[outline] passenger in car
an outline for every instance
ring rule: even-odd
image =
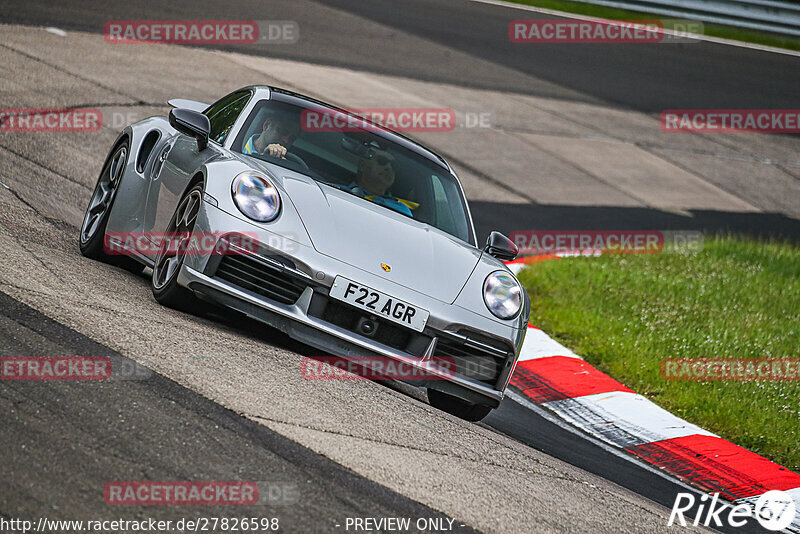
[[[366,157],[360,159],[354,182],[341,188],[361,197],[409,216],[413,217],[412,211],[418,204],[394,197],[389,191],[395,180],[395,172],[393,167],[394,157],[388,152],[372,147],[368,152]]]

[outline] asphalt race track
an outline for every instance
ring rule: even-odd
[[[4,418],[3,447],[4,512],[15,510],[14,516],[39,515],[42,503],[79,515],[91,516],[105,503],[96,490],[110,480],[149,479],[150,472],[164,479],[209,480],[231,477],[232,472],[247,480],[262,481],[281,489],[272,508],[286,530],[311,532],[331,529],[331,518],[343,524],[345,516],[378,516],[443,518],[442,514],[367,480],[284,437],[231,412],[185,388],[143,368],[146,379],[113,381],[90,390],[80,382],[55,382],[46,386],[23,382],[3,385],[2,412],[13,415]],[[3,312],[0,338],[3,342],[3,355],[13,354],[111,357],[116,365],[137,364],[0,293]],[[263,515],[263,505],[253,505],[240,511],[247,517]],[[61,480],[77,480],[67,491],[52,482],[55,475]],[[146,506],[131,508],[129,517],[148,516]],[[170,509],[171,513],[159,514],[160,519],[179,519],[184,511]],[[206,516],[225,515],[223,506],[202,511]],[[457,523],[454,530],[465,533],[472,530]],[[301,495],[304,506],[296,506]]]
[[[400,3],[389,0],[276,0],[267,4],[255,0],[200,6],[188,0],[171,1],[168,9],[157,1],[130,2],[112,0],[98,4],[88,0],[66,3],[49,0],[30,2],[8,0],[4,6],[3,21],[99,32],[108,20],[162,18],[292,20],[300,22],[302,38],[296,45],[270,48],[268,56],[356,69],[453,84],[596,102],[606,102],[643,111],[658,112],[667,108],[792,108],[796,103],[796,89],[800,84],[797,58],[707,43],[630,47],[615,45],[565,47],[547,44],[536,50],[536,60],[532,62],[530,50],[505,40],[509,20],[541,17],[532,13],[459,0],[408,0]],[[239,46],[237,50],[254,54],[253,47]]]
[[[76,245],[78,225],[105,154],[122,125],[108,124],[97,134],[0,134],[0,355],[102,355],[148,369],[146,379],[106,383],[0,383],[2,411],[0,518],[177,518],[231,514],[223,507],[110,507],[103,502],[103,484],[113,480],[253,480],[297,490],[286,503],[249,506],[241,515],[280,518],[282,530],[294,532],[342,531],[347,517],[399,517],[453,519],[456,532],[666,532],[670,506],[683,486],[616,455],[509,400],[479,425],[466,423],[429,407],[422,394],[404,385],[354,381],[308,382],[299,375],[299,359],[315,351],[236,315],[189,315],[167,310],[153,301],[146,278],[81,258]],[[167,98],[183,97],[209,101],[247,83],[274,83],[346,106],[449,106],[460,112],[490,112],[493,128],[417,135],[454,163],[468,193],[480,240],[492,230],[541,229],[682,229],[800,237],[800,161],[797,138],[789,135],[729,135],[665,134],[658,129],[658,112],[678,108],[796,108],[800,71],[799,57],[703,42],[676,45],[540,45],[536,50],[507,41],[508,21],[538,14],[463,0],[244,1],[202,6],[192,2],[6,2],[0,8],[0,106],[5,107],[93,106],[110,116],[134,120],[165,111]],[[189,47],[166,45],[108,45],[101,37],[103,25],[111,19],[242,19],[298,21],[302,37],[296,45]],[[42,29],[49,26],[67,31],[66,38]]]

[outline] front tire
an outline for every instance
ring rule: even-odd
[[[189,312],[197,309],[199,301],[192,292],[177,283],[178,275],[185,261],[184,251],[192,233],[202,204],[203,186],[200,182],[187,191],[181,199],[167,228],[166,236],[177,236],[177,244],[172,245],[172,239],[164,239],[161,247],[155,259],[151,281],[151,289],[154,297],[160,304],[177,310]]]
[[[492,407],[480,405],[470,403],[452,395],[428,388],[427,393],[428,399],[431,405],[443,411],[470,422],[478,422],[488,415],[492,411]]]

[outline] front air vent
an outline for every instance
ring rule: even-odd
[[[455,364],[456,373],[490,385],[495,386],[506,364],[508,354],[505,349],[493,343],[491,345],[482,340],[471,339],[466,336],[462,339],[440,336],[437,341],[435,356],[447,359],[451,357]]]
[[[223,256],[215,273],[215,277],[282,304],[294,304],[308,285],[304,281],[281,270],[277,267],[272,267],[246,255],[229,255]]]
[[[141,174],[143,173],[148,159],[161,135],[160,131],[156,130],[152,130],[146,134],[140,146],[136,161],[136,171]]]

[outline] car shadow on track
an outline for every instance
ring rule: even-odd
[[[288,335],[275,328],[267,326],[260,322],[236,311],[217,307],[211,303],[201,317],[211,320],[220,325],[242,335],[250,337],[274,346],[280,349],[290,351],[304,357],[313,358],[324,358],[332,356],[292,338]],[[406,396],[411,397],[421,402],[427,403],[427,398],[423,389],[395,380],[370,380],[383,385]]]
[[[216,327],[220,327],[245,337],[265,343],[281,350],[292,352],[302,357],[315,358],[324,358],[332,356],[293,338],[274,327],[267,325],[240,312],[232,309],[222,307],[210,302],[205,302],[193,312],[177,312],[190,315],[200,322],[208,321]],[[424,389],[395,380],[379,380],[369,379],[401,394],[424,403],[428,402]],[[138,282],[142,282],[148,285],[153,271],[149,268],[145,268],[141,274],[129,274]]]

